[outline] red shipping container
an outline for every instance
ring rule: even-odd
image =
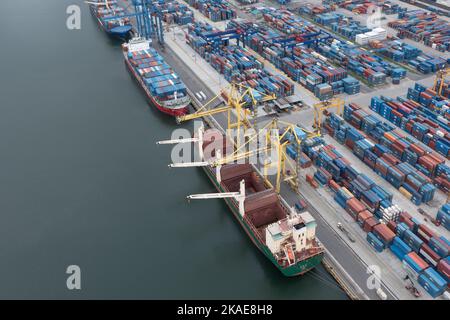
[[[358,199],[354,198],[347,200],[347,206],[345,210],[356,220],[360,212],[366,209],[366,208]]]
[[[373,215],[370,211],[366,210],[363,211],[358,214],[358,219],[357,219],[360,224],[363,224],[365,221],[366,220],[372,217],[373,217]]]
[[[438,266],[437,265],[440,259],[442,258],[426,244],[422,244],[421,249],[420,247],[419,253],[430,263],[434,266]]]
[[[389,221],[387,225],[389,229],[395,233],[396,232],[397,224],[397,223],[393,221]]]
[[[363,230],[366,232],[371,232],[375,226],[379,224],[379,222],[376,218],[372,217],[370,218],[369,218],[364,221]]]
[[[441,156],[436,153],[433,152],[433,153],[428,154],[429,158],[433,159],[437,164],[440,164],[445,162],[445,161],[444,157]]]
[[[419,225],[417,233],[417,234],[424,242],[428,243],[430,239],[430,238],[435,236],[434,232],[425,225],[423,224]]]
[[[373,232],[383,239],[385,243],[389,243],[395,238],[396,234],[385,224],[380,223],[380,224],[377,225],[373,227]]]
[[[329,187],[335,191],[336,192],[340,187],[334,180],[330,180],[329,183]]]
[[[411,219],[412,217],[408,212],[404,211],[403,211],[399,214],[399,218],[400,222],[402,222],[406,219]]]
[[[448,263],[445,259],[442,259],[438,264],[438,268],[437,266],[438,271],[444,275],[449,279],[450,279],[450,265]]]
[[[412,252],[407,255],[408,256],[421,268],[421,270],[427,269],[429,266],[429,264],[424,261],[417,253],[413,252]]]
[[[413,221],[409,219],[405,219],[403,222],[408,226],[408,228],[412,230],[413,229],[415,224],[413,223],[415,222],[411,222]]]

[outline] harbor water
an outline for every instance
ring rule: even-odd
[[[322,266],[302,277],[286,279],[254,246],[221,200],[186,202],[184,197],[190,193],[213,192],[213,187],[200,169],[169,169],[170,147],[155,145],[156,140],[167,139],[177,126],[174,120],[148,107],[144,95],[126,71],[119,43],[108,38],[99,28],[83,1],[48,0],[36,2],[29,0],[3,0],[0,5],[0,37],[3,49],[0,54],[0,147],[1,151],[0,178],[0,298],[125,299],[223,299],[227,298],[272,299],[347,299],[345,295]],[[81,30],[70,30],[66,27],[67,7],[76,3],[81,9]],[[68,290],[66,281],[69,276],[65,271],[69,265],[78,265],[81,271],[81,290]]]

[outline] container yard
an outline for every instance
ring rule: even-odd
[[[408,10],[397,3],[393,3],[389,1],[378,1],[356,0],[327,0],[323,2],[330,4],[333,4],[341,8],[343,8],[353,13],[363,15],[372,13],[376,8],[380,8],[381,12],[387,15],[397,14],[401,12]]]
[[[376,97],[372,98],[371,109],[375,111],[394,124],[408,132],[414,137],[430,148],[436,151],[446,158],[449,158],[450,143],[448,122],[449,114],[445,104],[446,100],[437,101],[433,100],[438,106],[431,105],[432,93],[434,91],[428,89],[431,94],[427,93],[426,88],[416,83],[415,88],[408,88],[407,99],[399,97],[396,101],[386,98],[384,99]]]
[[[196,9],[200,12],[206,17],[210,19],[214,22],[232,19],[236,17],[236,12],[230,5],[227,1],[221,0],[188,0],[187,3],[192,7]]]
[[[193,12],[189,9],[187,5],[180,3],[176,1],[166,1],[155,4],[155,9],[163,13],[163,20],[168,24],[175,23],[179,25],[185,25],[193,22]]]
[[[275,94],[279,97],[284,97],[294,95],[294,89],[292,83],[287,79],[280,75],[274,75],[264,68],[262,64],[248,51],[243,47],[232,45],[221,45],[220,47],[214,48],[204,40],[204,35],[208,33],[217,32],[210,25],[203,23],[198,23],[189,26],[189,32],[186,38],[186,42],[219,73],[224,75],[225,79],[229,82],[235,82],[249,85],[259,91],[265,92],[269,94]]]
[[[391,22],[389,22],[389,26],[399,31],[397,35],[401,38],[408,38],[418,42],[422,42],[427,46],[429,46],[439,51],[445,52],[450,50],[450,25],[448,21],[439,18],[436,14],[420,10],[416,10],[412,11],[400,12],[398,16],[399,19]]]
[[[276,135],[266,139],[281,157],[280,164],[274,164],[272,158],[251,165],[228,163],[225,144],[208,156],[201,153],[201,162],[170,164],[176,168],[202,167],[217,190],[217,194],[193,194],[189,200],[223,198],[233,215],[259,249],[284,276],[302,275],[322,263],[351,299],[406,299],[441,300],[449,297],[450,211],[450,103],[449,56],[439,53],[449,51],[448,21],[437,12],[411,9],[411,5],[396,1],[314,0],[302,5],[294,1],[260,1],[189,0],[185,1],[160,1],[148,7],[161,13],[162,27],[158,36],[147,37],[148,48],[143,49],[136,38],[123,45],[125,60],[151,94],[169,102],[167,108],[173,109],[171,101],[184,98],[181,112],[164,112],[176,117],[174,124],[201,118],[205,126],[217,128],[228,140],[226,129],[275,128]],[[199,128],[189,139],[161,140],[159,144],[193,143],[205,150],[211,138]],[[369,264],[382,268],[383,278],[377,291],[366,287]],[[385,16],[379,26],[368,26],[362,17],[379,11]],[[235,154],[253,138],[247,132],[244,141],[231,139]],[[277,174],[268,177],[266,170],[277,166]],[[300,229],[307,233],[306,246],[301,240]],[[144,37],[140,26],[135,26],[135,33]],[[270,213],[261,215],[263,202]],[[240,157],[248,158],[250,153],[243,153]]]

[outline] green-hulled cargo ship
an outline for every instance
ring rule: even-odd
[[[217,135],[217,131],[201,132],[201,138],[196,137],[191,141],[199,144],[201,157],[204,162],[200,163],[209,178],[220,193],[192,195],[187,199],[202,199],[223,198],[231,210],[234,216],[239,222],[252,241],[271,262],[286,276],[293,276],[302,275],[320,264],[324,253],[324,247],[316,238],[316,223],[313,217],[307,212],[298,212],[286,204],[272,188],[267,187],[263,179],[258,173],[254,166],[249,164],[204,165],[219,159],[221,154],[225,154],[227,147],[232,144],[224,142],[223,136]],[[205,153],[207,147],[209,155]]]
[[[239,212],[239,204],[234,198],[225,198],[225,201],[231,210],[234,216],[240,223],[252,241],[277,268],[286,276],[295,276],[303,274],[320,264],[323,257],[324,249],[321,245],[315,238],[315,232],[309,248],[304,250],[296,251],[294,247],[285,246],[285,250],[281,249],[278,253],[274,252],[267,246],[265,237],[245,214],[242,216]],[[258,197],[252,201],[258,201],[264,198],[277,201],[275,203],[280,205],[284,210],[288,210],[282,203],[277,194],[272,189],[267,189],[253,194],[247,197]],[[315,223],[309,213],[305,212],[301,214],[297,214],[296,219],[291,220],[290,226],[299,230],[306,226],[305,222],[313,224],[315,229]],[[216,178],[215,169],[208,166],[204,170],[217,189],[218,191],[226,193],[235,190],[233,189],[229,190],[223,182],[219,183]],[[222,170],[226,170],[232,168],[238,172],[254,173],[252,166],[248,165],[233,164],[224,166],[223,165]],[[284,222],[288,227],[290,218],[286,218],[273,222],[272,228],[274,229]],[[278,230],[281,232],[275,232],[272,236],[273,238],[282,237],[281,233],[285,230]],[[286,244],[292,243],[293,245],[294,241],[287,241]],[[246,180],[246,190],[248,186]],[[303,220],[307,217],[308,221]],[[290,213],[286,212],[287,216]],[[266,228],[272,226],[268,225]]]

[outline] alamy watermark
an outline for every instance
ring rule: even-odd
[[[237,129],[228,129],[224,135],[219,129],[212,128],[204,130],[202,134],[203,138],[201,142],[175,144],[171,152],[171,159],[172,163],[176,164],[196,162],[208,162],[212,165],[235,164],[243,164],[266,165],[266,174],[271,175],[278,173],[279,149],[279,142],[278,129],[273,129],[269,128],[256,131],[252,128],[244,130],[243,128]],[[171,140],[182,140],[186,141],[192,138],[192,133],[186,129],[179,128],[172,131]],[[195,136],[198,138],[198,133],[202,122],[196,120],[194,127]]]
[[[383,19],[384,15],[383,15],[380,7],[374,7],[371,9],[369,9],[367,18],[366,23],[367,28],[372,29],[378,28],[381,27],[381,22]]]
[[[66,14],[69,15],[66,20],[66,25],[67,29],[72,30],[80,30],[81,28],[81,10],[79,6],[77,5],[69,5],[66,10]]]
[[[66,270],[66,274],[70,274],[69,275],[66,281],[66,285],[69,290],[80,290],[81,288],[81,270],[79,266],[77,265],[69,265]]]

